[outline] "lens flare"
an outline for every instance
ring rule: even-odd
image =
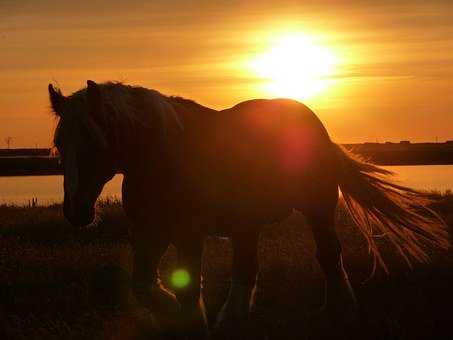
[[[176,288],[180,289],[185,287],[189,285],[190,281],[190,276],[188,272],[186,270],[182,269],[178,269],[174,271],[173,272],[171,276],[171,283],[174,288]]]

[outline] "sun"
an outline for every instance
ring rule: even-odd
[[[332,50],[324,46],[315,43],[314,38],[301,33],[292,33],[277,38],[271,47],[251,60],[249,67],[262,81],[264,91],[271,96],[292,98],[301,100],[309,98],[324,91],[333,83],[333,77],[338,60]]]

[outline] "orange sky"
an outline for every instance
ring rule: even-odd
[[[66,94],[83,86],[87,78],[99,81],[118,80],[153,88],[165,93],[188,97],[215,108],[225,108],[246,99],[272,96],[263,90],[263,80],[244,66],[247,61],[269,49],[270,41],[280,34],[299,32],[313,37],[323,46],[330,48],[341,57],[341,64],[332,76],[333,86],[304,101],[317,112],[332,136],[337,142],[392,141],[407,139],[415,141],[442,141],[453,138],[453,1],[269,1],[133,1],[67,1],[28,0],[16,1],[0,0],[0,146],[4,147],[3,137],[10,136],[14,138],[12,146],[49,146],[53,122],[48,109],[47,84],[52,81],[58,83]]]

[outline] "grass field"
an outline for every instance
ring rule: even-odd
[[[65,222],[59,205],[29,208],[9,206],[0,206],[0,339],[135,339],[140,332],[136,317],[122,309],[117,298],[121,280],[125,280],[119,267],[128,272],[131,266],[131,253],[128,241],[127,222],[118,202],[104,201],[99,206],[101,221],[95,230],[75,230]],[[416,264],[411,270],[383,240],[382,247],[391,271],[389,276],[380,271],[370,280],[366,281],[371,269],[371,262],[365,242],[340,210],[338,228],[344,248],[345,262],[361,306],[361,325],[351,334],[337,337],[351,339],[444,339],[452,334],[453,314],[453,253],[433,250],[431,264]],[[311,339],[332,338],[332,328],[310,316],[322,304],[323,278],[314,256],[314,244],[311,233],[301,216],[293,216],[283,224],[266,226],[260,239],[259,256],[261,268],[256,306],[252,314],[251,334],[257,334],[259,339]],[[204,290],[209,315],[212,320],[220,307],[228,289],[232,251],[228,240],[207,237],[203,262]],[[453,195],[439,196],[439,202],[434,208],[443,215],[450,227],[453,227]],[[164,283],[168,284],[168,274],[175,265],[175,248],[170,248],[160,264]]]

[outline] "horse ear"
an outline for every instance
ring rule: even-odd
[[[49,95],[51,106],[53,111],[56,115],[61,116],[62,114],[61,108],[65,98],[59,89],[55,89],[52,84],[49,84],[48,87]]]

